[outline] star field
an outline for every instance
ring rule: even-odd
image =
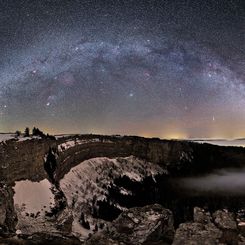
[[[132,134],[136,135],[164,137],[245,137],[245,10],[241,1],[181,1],[68,1],[9,1],[1,0],[0,7],[0,131],[11,131],[28,126],[37,126],[52,133],[75,133]]]

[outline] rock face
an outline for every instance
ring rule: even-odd
[[[171,211],[162,207],[162,206],[156,204],[152,205],[146,206],[142,208],[133,208],[128,210],[124,212],[114,221],[107,227],[103,231],[99,232],[91,237],[85,244],[88,245],[106,244],[104,245],[112,244],[121,244],[119,245],[128,244],[132,245],[149,244],[171,244],[173,237],[174,232],[173,221],[173,216]]]
[[[30,139],[32,140],[19,141],[11,140],[4,142],[0,142],[0,181],[4,181],[12,185],[17,180],[27,179],[35,181],[39,181],[43,179],[48,177],[46,172],[44,168],[44,158],[50,147],[55,147],[56,142],[48,139]]]
[[[214,222],[217,226],[219,228],[223,230],[237,230],[237,225],[235,219],[234,214],[229,212],[226,210],[224,211],[218,210],[213,214]]]
[[[196,245],[235,244],[233,245],[238,244],[242,245],[244,241],[244,237],[239,232],[235,218],[234,214],[225,210],[219,210],[215,211],[212,215],[204,210],[199,208],[194,208],[194,222],[181,223],[176,231],[173,243],[173,245],[187,245],[191,244]]]
[[[194,245],[204,245],[219,244],[219,240],[222,236],[222,232],[213,224],[211,223],[205,224],[194,222],[192,223],[186,223],[180,224],[180,225],[176,232],[174,240],[173,245],[187,245],[191,244]]]
[[[76,237],[72,236],[68,236],[56,233],[47,232],[45,233],[37,233],[30,235],[19,235],[14,237],[2,238],[1,237],[0,244],[3,245],[47,245],[80,245],[82,244]]]
[[[23,141],[9,140],[5,142],[0,142],[0,179],[11,184],[16,180],[27,179],[35,181],[39,181],[48,177],[44,167],[46,156],[51,148],[56,158],[56,164],[54,175],[57,182],[60,179],[73,167],[85,160],[96,157],[126,157],[131,155],[160,165],[164,168],[167,168],[172,175],[183,175],[207,171],[211,168],[228,167],[226,166],[238,167],[244,165],[245,149],[237,147],[223,147],[206,144],[199,144],[186,141],[162,140],[154,138],[150,139],[139,137],[123,136],[125,137],[112,136],[90,135],[72,135],[57,138],[56,140],[47,138],[43,139],[30,139]]]
[[[73,167],[88,159],[99,157],[109,157],[109,158],[134,156],[147,161],[161,165],[164,168],[175,163],[181,165],[192,160],[192,150],[188,142],[160,140],[158,139],[147,139],[139,137],[116,137],[92,135],[93,136],[80,136],[68,139],[63,143],[59,144],[57,150],[58,150],[57,167],[54,174],[57,181],[61,179]]]
[[[17,222],[17,218],[16,213],[14,209],[13,198],[13,192],[12,188],[8,187],[6,184],[0,183],[0,234],[3,233],[13,232],[15,230],[15,226]]]

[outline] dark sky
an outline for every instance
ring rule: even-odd
[[[221,137],[228,138],[245,136],[245,8],[244,1],[228,0],[163,1],[159,0],[124,1],[120,0],[109,1],[61,0],[15,0],[0,0],[0,131],[4,132],[36,126],[51,133],[75,133],[132,134],[136,135],[181,138],[194,137]]]

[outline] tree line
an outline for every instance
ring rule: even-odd
[[[30,129],[29,127],[26,127],[22,135],[22,131],[18,130],[15,132],[15,136],[18,137],[20,136],[23,135],[23,137],[28,137],[35,136],[43,138],[50,138],[55,139],[55,137],[51,135],[47,134],[46,134],[38,128],[37,127],[33,127],[32,132],[31,134]]]

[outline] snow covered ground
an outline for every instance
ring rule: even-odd
[[[92,218],[88,210],[91,210],[92,204],[95,200],[105,200],[108,193],[108,187],[114,184],[113,180],[121,176],[128,176],[131,180],[139,182],[146,176],[154,176],[159,173],[164,173],[163,169],[159,166],[136,158],[133,156],[123,158],[117,158],[111,159],[104,157],[89,159],[72,168],[64,177],[60,182],[60,186],[67,199],[68,205],[73,211],[74,220],[73,225],[73,231],[75,234],[85,238],[88,234],[88,230],[84,229],[78,222],[82,211],[87,214],[86,217],[90,224],[92,230],[97,221]],[[132,193],[128,190],[121,188],[120,193],[124,195],[131,195]],[[115,203],[115,205],[123,210],[126,209]]]
[[[0,133],[0,142],[4,142],[11,139],[15,138],[15,135],[13,134],[7,133],[9,134]]]
[[[58,135],[54,135],[56,139],[58,139],[68,137],[74,136],[74,134],[60,134]]]
[[[100,139],[99,138],[85,139],[81,139],[77,138],[72,140],[67,140],[67,141],[59,145],[58,146],[58,151],[61,152],[66,150],[77,145],[80,145],[90,143],[100,142]],[[103,143],[112,143],[112,141],[108,140],[103,140]]]
[[[15,182],[14,190],[15,192],[14,198],[14,202],[16,206],[23,207],[22,212],[28,213],[32,213],[36,214],[38,212],[43,213],[46,211],[50,211],[50,206],[54,206],[54,196],[52,192],[51,191],[51,187],[52,187],[50,183],[47,179],[45,179],[39,182],[34,182],[27,180],[19,181]]]
[[[22,135],[18,137],[15,137],[17,136],[13,133],[0,133],[0,143],[4,143],[9,140],[14,139],[20,141],[24,141],[34,139],[41,139],[41,137],[37,136],[24,137],[23,135]]]
[[[222,146],[230,146],[245,147],[245,139],[237,139],[235,140],[194,140],[195,142],[202,143],[206,143]]]
[[[24,233],[28,233],[37,232],[44,230],[52,230],[52,224],[49,228],[49,225],[45,215],[46,213],[51,211],[51,207],[55,205],[54,195],[51,190],[52,186],[48,180],[46,179],[39,182],[34,182],[27,180],[19,181],[15,182],[14,191],[15,192],[14,197],[14,202],[15,208],[17,212],[18,220],[17,229]]]
[[[96,197],[96,200],[104,200],[106,197],[107,191],[106,187],[110,186],[113,182],[113,180],[121,176],[127,176],[131,179],[135,181],[141,181],[144,177],[149,176],[153,176],[159,173],[163,173],[163,169],[158,165],[141,160],[131,156],[124,158],[118,158],[110,159],[105,157],[95,158],[90,159],[85,161],[74,167],[68,172],[60,182],[60,186],[67,198],[68,204],[71,206],[74,201],[82,203],[93,200],[94,196]],[[125,189],[121,192],[128,194]]]

